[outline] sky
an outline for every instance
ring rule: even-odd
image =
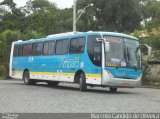
[[[65,8],[69,8],[72,7],[73,3],[73,0],[50,0],[48,1],[53,2],[57,4],[57,8],[58,7],[62,9]],[[24,6],[28,0],[13,0],[17,5],[19,7]],[[1,3],[3,0],[0,0]]]

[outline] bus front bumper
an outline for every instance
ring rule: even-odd
[[[141,81],[142,75],[140,76],[136,79],[129,79],[115,78],[110,78],[112,77],[105,79],[107,78],[103,79],[102,84],[102,86],[114,87],[121,88],[129,88],[140,87],[141,85]]]

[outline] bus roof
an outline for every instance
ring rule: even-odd
[[[72,32],[63,33],[50,35],[45,38],[36,39],[32,39],[25,41],[17,41],[14,43],[18,44],[29,43],[40,42],[54,40],[65,39],[67,38],[80,37],[88,35],[102,35],[113,36],[127,38],[131,39],[138,40],[137,38],[130,35],[125,34],[121,33],[111,32],[107,32],[93,31],[90,31],[86,32],[78,32],[75,34]]]

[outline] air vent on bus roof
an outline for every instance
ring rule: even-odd
[[[68,32],[66,33],[53,34],[46,37],[48,38],[51,38],[61,36],[71,35],[76,34],[73,32]],[[77,35],[78,34],[83,32],[76,32]]]

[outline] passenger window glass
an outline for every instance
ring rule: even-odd
[[[101,51],[102,47],[101,46],[101,42],[97,42],[99,43],[95,43],[93,48],[94,56],[93,54],[94,59],[92,60],[94,60],[94,64],[98,65],[96,66],[101,66],[101,54],[102,56]]]
[[[18,56],[18,50],[19,46],[17,45],[15,45],[14,48],[13,55],[14,57]]]
[[[49,42],[44,42],[43,53],[43,55],[47,55],[48,53],[48,48]]]
[[[42,43],[34,43],[32,47],[33,48],[32,53],[33,56],[36,56],[41,55],[42,49]]]
[[[71,39],[70,48],[70,54],[80,54],[84,52],[85,46],[85,38],[81,37],[82,38],[77,38]]]
[[[96,38],[100,38],[102,37],[98,35],[96,36],[88,36],[87,43],[87,48],[89,57],[93,64],[97,66],[101,66],[102,62],[102,58],[101,54],[102,54],[101,48],[101,46],[102,48],[101,43],[99,43],[96,39]]]
[[[56,44],[56,54],[59,55],[61,54],[61,50],[63,41],[57,41]]]
[[[68,39],[64,39],[66,40],[58,40],[56,44],[56,54],[59,55],[63,55],[68,53],[69,45],[70,40]]]
[[[23,56],[29,56],[30,54],[31,48],[31,44],[26,44],[24,45],[23,46]]]
[[[55,54],[55,41],[50,41],[49,44],[48,54],[50,55]]]
[[[22,56],[23,54],[23,45],[19,45],[19,47],[18,56]]]
[[[69,39],[65,39],[67,40],[63,40],[63,44],[61,48],[61,52],[62,50],[61,54],[67,54],[69,49]]]
[[[45,42],[44,45],[43,51],[43,55],[51,55],[55,54],[55,41],[48,41],[50,42]]]

